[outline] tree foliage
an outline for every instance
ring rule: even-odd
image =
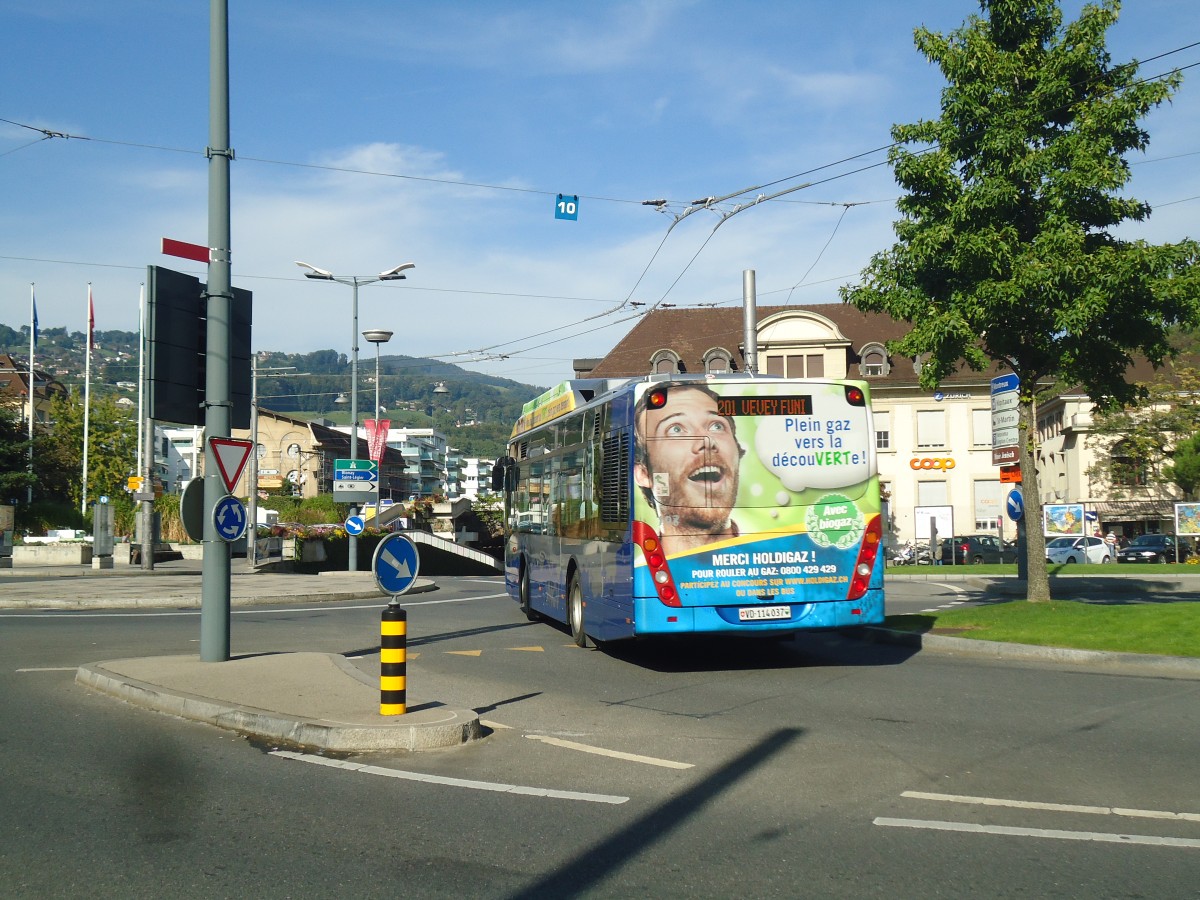
[[[35,469],[39,490],[46,498],[69,499],[76,508],[83,500],[84,405],[81,398],[72,395],[55,397],[51,402],[50,412],[51,426],[35,433]],[[125,491],[126,479],[136,468],[137,430],[129,416],[112,398],[92,399],[88,422],[88,459],[87,496],[92,501],[103,495],[109,496],[111,502],[118,505],[131,503]]]
[[[1104,486],[1110,495],[1119,497],[1129,493],[1129,486],[1138,482],[1175,485],[1188,498],[1194,499],[1200,489],[1200,371],[1189,366],[1173,367],[1153,381],[1136,385],[1141,401],[1096,413],[1088,442],[1098,455],[1087,474],[1094,484]]]
[[[0,503],[8,504],[24,500],[31,482],[28,466],[29,458],[29,445],[28,434],[21,417],[15,408],[0,404]]]
[[[1200,248],[1192,240],[1158,246],[1115,236],[1116,225],[1146,220],[1151,210],[1147,203],[1118,193],[1130,178],[1128,154],[1146,149],[1149,139],[1139,120],[1179,89],[1181,75],[1142,81],[1135,64],[1112,65],[1104,40],[1120,9],[1117,0],[1085,5],[1077,20],[1065,24],[1056,0],[980,0],[981,12],[948,36],[917,28],[917,49],[940,68],[946,80],[939,118],[894,126],[890,163],[905,194],[898,202],[897,244],[873,257],[858,286],[843,288],[842,298],[867,311],[885,311],[913,327],[890,351],[922,359],[921,384],[930,389],[964,363],[978,371],[994,366],[1020,376],[1021,462],[1029,521],[1041,521],[1035,467],[1037,390],[1053,383],[1082,386],[1101,408],[1132,400],[1137,391],[1123,376],[1135,355],[1159,364],[1170,355],[1169,328],[1200,321],[1196,268]],[[1049,599],[1041,529],[1029,529],[1029,598]]]

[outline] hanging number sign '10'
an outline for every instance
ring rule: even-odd
[[[555,218],[574,221],[578,219],[578,195],[566,195],[558,194],[556,199],[555,214]]]

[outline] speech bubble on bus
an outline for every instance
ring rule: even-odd
[[[870,455],[868,441],[875,439],[855,417],[809,415],[805,416],[770,416],[758,420],[754,441],[756,455],[764,466],[778,477],[783,485],[791,491],[798,492],[811,488],[826,489],[848,486],[865,482],[870,476]]]

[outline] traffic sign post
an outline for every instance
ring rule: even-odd
[[[1006,499],[1006,512],[1017,527],[1017,556],[1018,578],[1024,579],[1028,578],[1028,564],[1026,548],[1026,533],[1025,510],[1022,492],[1019,488],[1014,488],[1009,493]]]

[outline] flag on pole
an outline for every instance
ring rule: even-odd
[[[87,347],[89,352],[94,348],[94,310],[91,286],[89,282],[88,291],[88,340]]]
[[[32,311],[32,339],[34,347],[36,348],[39,335],[39,325],[36,307],[36,300],[31,291]]]

